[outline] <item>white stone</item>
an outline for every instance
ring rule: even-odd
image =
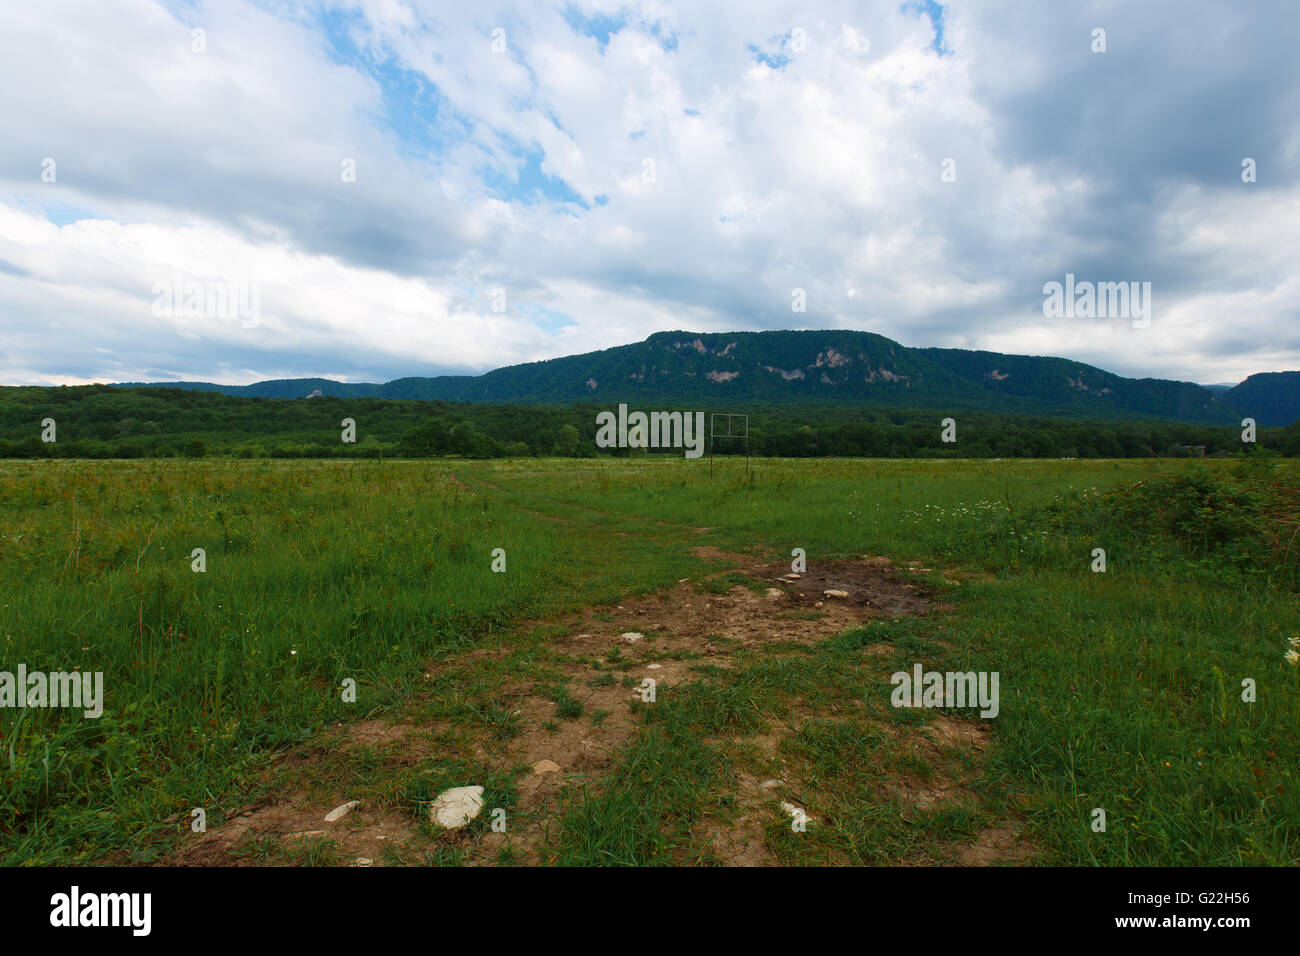
[[[556,763],[548,759],[542,759],[532,765],[532,770],[534,774],[543,774],[559,772],[562,768]]]
[[[826,590],[822,593],[827,597],[838,598],[849,598],[849,593],[845,591],[831,589],[833,590]]]
[[[446,829],[456,829],[465,825],[478,816],[484,805],[483,795],[484,787],[475,785],[448,789],[440,794],[430,807],[430,819]]]
[[[620,638],[629,642],[630,643],[634,643],[642,640],[644,636],[642,633],[629,631],[630,632],[623,632],[620,636]]]
[[[766,593],[769,598],[779,598],[784,596],[784,592],[777,588],[768,588]]]
[[[354,800],[343,804],[330,811],[324,818],[326,823],[332,823],[346,816],[355,808],[360,805],[360,800]]]
[[[782,811],[786,813],[794,822],[802,822],[806,824],[813,822],[811,818],[804,809],[787,802],[783,801],[780,805]]]

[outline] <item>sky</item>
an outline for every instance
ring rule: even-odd
[[[1300,369],[1300,5],[1293,2],[888,2],[537,2],[46,0],[0,6],[0,384],[198,380],[237,384],[289,376],[379,382],[403,376],[463,373],[622,345],[664,330],[860,329],[906,344],[1064,356],[1130,376],[1231,384],[1255,372]],[[1074,281],[1150,283],[1150,319],[1048,315],[1045,285]]]

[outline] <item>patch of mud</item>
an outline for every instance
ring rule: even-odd
[[[771,582],[788,593],[793,602],[805,607],[820,601],[828,605],[841,604],[868,608],[884,616],[927,615],[934,605],[924,585],[905,581],[900,578],[887,558],[879,557],[857,561],[817,562],[797,577],[788,571],[788,564],[772,568]],[[833,597],[825,592],[835,592]]]
[[[726,666],[736,648],[759,648],[774,643],[812,644],[875,619],[911,614],[924,615],[934,607],[925,587],[900,580],[887,563],[842,561],[819,566],[796,579],[787,576],[788,563],[757,564],[750,558],[746,574],[768,585],[761,593],[739,584],[722,593],[714,593],[686,579],[666,591],[626,599],[614,609],[590,608],[566,622],[574,633],[551,640],[550,649],[563,654],[606,656],[617,646],[621,657],[638,662],[658,662],[665,670],[662,677],[677,677],[690,669],[689,661]],[[618,637],[627,631],[643,634],[643,639],[629,644]],[[826,597],[825,590],[845,591],[847,598]],[[888,649],[889,644],[876,645],[876,654]]]

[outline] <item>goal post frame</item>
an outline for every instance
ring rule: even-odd
[[[746,478],[750,475],[749,415],[745,413],[718,413],[710,412],[710,436],[709,449],[710,479],[713,472],[714,447],[716,439],[739,439],[743,438],[745,446],[746,466]],[[733,427],[732,419],[741,419],[743,432],[736,431]],[[725,420],[725,433],[719,431],[718,427],[720,418]]]

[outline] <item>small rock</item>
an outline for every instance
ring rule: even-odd
[[[326,823],[333,823],[349,814],[355,808],[360,805],[360,800],[354,800],[343,804],[328,813],[324,818]]]
[[[685,583],[689,581],[689,578],[681,578],[683,579],[678,579],[678,583]]]
[[[827,597],[844,599],[849,597],[849,593],[847,591],[831,589],[833,590],[826,590],[822,593]]]
[[[532,770],[534,774],[545,774],[558,772],[562,769],[558,764],[548,759],[544,759],[537,762],[532,765]]]
[[[768,588],[766,593],[769,598],[779,598],[784,596],[784,592],[777,588]]]
[[[792,818],[792,821],[808,823],[814,822],[804,809],[788,802],[783,801],[780,805],[782,811]]]
[[[303,831],[290,834],[290,839],[309,839],[324,836],[327,831],[321,830],[311,830],[307,831]]]
[[[440,794],[430,807],[430,819],[446,829],[456,829],[462,827],[478,816],[484,804],[483,796],[484,788],[476,785],[449,789]]]
[[[775,778],[769,778],[769,779],[762,781],[760,785],[761,788],[767,790],[775,789],[783,785],[783,781]]]
[[[657,669],[661,669],[663,665],[657,664],[650,664],[646,666],[646,669],[654,670]]]
[[[815,607],[822,607],[824,606],[824,602],[820,601],[816,602],[815,601]]]
[[[374,863],[373,859],[366,857],[357,857],[354,864],[361,867],[369,867]]]
[[[634,643],[642,640],[644,637],[643,633],[630,631],[620,634],[620,638],[630,643]]]
[[[783,576],[788,579],[797,580],[801,579],[802,575],[798,573],[792,572],[787,574]]]

